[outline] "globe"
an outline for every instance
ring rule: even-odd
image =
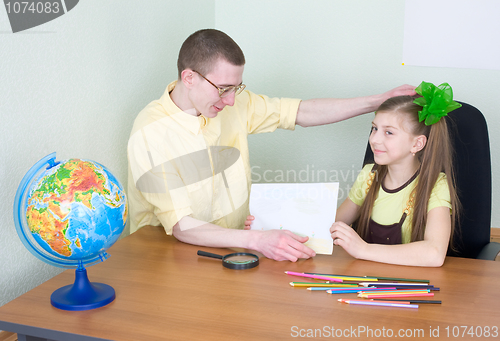
[[[51,303],[58,308],[68,310],[82,310],[91,309],[105,305],[114,300],[115,293],[113,288],[103,283],[91,283],[88,279],[85,267],[101,262],[109,257],[106,250],[118,240],[126,224],[128,210],[126,196],[122,186],[113,174],[104,166],[94,161],[78,159],[55,161],[56,153],[52,153],[38,161],[24,176],[18,188],[14,202],[14,218],[17,232],[21,240],[28,250],[40,260],[55,266],[75,269],[75,283],[56,290],[51,297]]]

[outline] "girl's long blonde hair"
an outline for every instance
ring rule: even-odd
[[[414,191],[415,198],[412,210],[411,232],[411,242],[423,240],[427,218],[427,209],[430,195],[441,171],[445,173],[450,193],[451,203],[451,226],[450,247],[453,248],[452,241],[460,205],[456,190],[453,166],[453,148],[450,138],[447,123],[445,118],[440,119],[438,123],[428,126],[418,120],[418,111],[422,110],[421,106],[413,103],[415,97],[409,96],[399,96],[388,99],[378,108],[377,112],[391,112],[401,116],[405,123],[405,127],[410,127],[410,133],[416,136],[425,135],[428,141],[423,149],[416,154],[420,162],[419,179]],[[366,240],[369,232],[368,226],[372,213],[372,209],[382,182],[387,172],[387,165],[377,165],[373,168],[376,173],[373,182],[361,207],[356,229],[359,235]]]

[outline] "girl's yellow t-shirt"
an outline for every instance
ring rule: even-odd
[[[372,218],[376,223],[384,225],[390,225],[399,222],[405,209],[407,206],[410,194],[418,182],[420,176],[417,176],[412,182],[405,187],[394,193],[388,193],[381,186],[372,211]],[[450,195],[445,173],[440,173],[429,199],[427,212],[437,207],[447,207],[451,209]],[[359,174],[349,193],[350,200],[360,207],[365,199],[368,186],[368,180],[374,164],[367,164]],[[409,243],[411,238],[411,232],[412,210],[409,216],[407,216],[402,226],[402,243]]]

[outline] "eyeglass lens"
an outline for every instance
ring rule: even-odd
[[[234,92],[235,92],[235,95],[239,95],[244,89],[245,87],[246,86],[242,84],[240,85],[228,88],[222,89],[223,91],[220,92],[220,97],[222,97],[223,98],[228,96]]]

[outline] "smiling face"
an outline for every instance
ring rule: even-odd
[[[414,162],[414,154],[421,150],[425,144],[425,141],[422,141],[422,135],[418,136],[410,133],[410,124],[406,122],[404,116],[393,112],[377,112],[372,123],[372,129],[369,140],[370,145],[374,155],[375,162],[380,165],[408,165]]]
[[[189,92],[189,98],[197,113],[201,113],[204,117],[212,118],[216,117],[219,112],[223,110],[225,106],[234,106],[235,96],[234,91],[226,97],[221,98],[217,89],[205,79],[197,73],[193,72],[192,86]],[[212,70],[204,76],[219,88],[224,88],[241,84],[244,66],[237,66],[230,63],[223,59],[219,59],[215,64]]]

